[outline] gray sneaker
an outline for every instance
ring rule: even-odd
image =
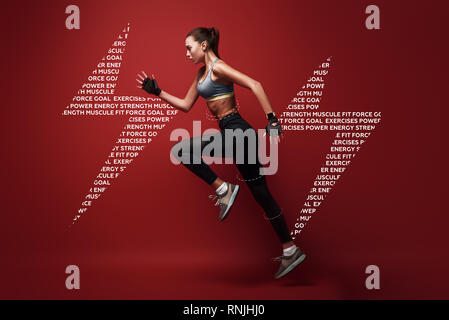
[[[297,248],[293,255],[289,256],[284,256],[284,255],[274,258],[273,260],[277,261],[281,261],[281,264],[279,269],[275,275],[275,278],[278,279],[285,275],[291,271],[301,263],[306,258],[306,254],[304,254],[297,246]]]
[[[226,194],[221,196],[215,195],[208,195],[210,196],[208,197],[213,199],[218,198],[217,202],[216,202],[215,206],[220,206],[220,208],[219,221],[223,221],[227,216],[238,194],[239,190],[239,185],[234,185],[226,182],[228,187],[227,193]]]

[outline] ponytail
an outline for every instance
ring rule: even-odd
[[[209,27],[210,37],[210,46],[212,50],[218,58],[220,58],[218,53],[219,35],[219,30],[214,27],[210,28]]]

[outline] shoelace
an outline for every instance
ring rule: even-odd
[[[282,259],[287,260],[292,258],[294,254],[293,255],[287,256],[282,255],[277,257],[273,258],[273,261],[282,261]]]
[[[282,261],[282,259],[290,258],[288,257],[284,257],[286,256],[282,255],[274,258],[273,257],[273,261]]]
[[[213,194],[208,196],[210,197],[209,198],[213,199],[217,199],[217,201],[214,206],[217,206],[222,204],[220,200],[222,199],[222,198],[215,194],[215,195]]]

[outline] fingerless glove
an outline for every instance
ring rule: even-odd
[[[282,129],[280,124],[277,118],[274,113],[274,112],[267,114],[268,124],[266,127],[266,132],[267,130],[268,135],[273,136],[273,137],[278,136],[282,133]],[[278,123],[275,125],[273,125],[273,123]]]
[[[151,79],[148,77],[143,81],[142,85],[142,89],[143,89],[149,93],[157,96],[161,93],[161,89],[158,86],[156,79]]]

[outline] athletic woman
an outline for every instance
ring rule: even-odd
[[[293,242],[282,211],[269,191],[258,156],[258,138],[250,140],[251,134],[257,138],[257,133],[248,122],[243,119],[237,110],[234,89],[234,83],[251,90],[257,98],[268,120],[266,131],[273,142],[279,144],[282,130],[261,83],[238,71],[220,59],[218,51],[219,33],[216,28],[204,28],[200,27],[194,29],[187,34],[185,44],[187,51],[186,55],[195,64],[203,63],[184,99],[178,98],[159,88],[155,76],[149,77],[144,73],[136,79],[142,89],[157,96],[179,110],[187,113],[192,108],[199,95],[206,99],[209,110],[217,121],[221,131],[215,134],[201,136],[183,140],[173,146],[171,154],[192,172],[212,187],[216,194],[209,197],[218,198],[216,204],[220,206],[219,221],[225,220],[239,192],[239,186],[221,180],[202,159],[205,149],[211,149],[211,142],[220,142],[221,150],[212,150],[211,154],[215,157],[227,155],[231,152],[238,169],[256,201],[262,208],[280,240],[283,250],[283,255],[274,259],[281,262],[280,268],[275,275],[276,280],[285,275],[301,263],[307,257]]]

